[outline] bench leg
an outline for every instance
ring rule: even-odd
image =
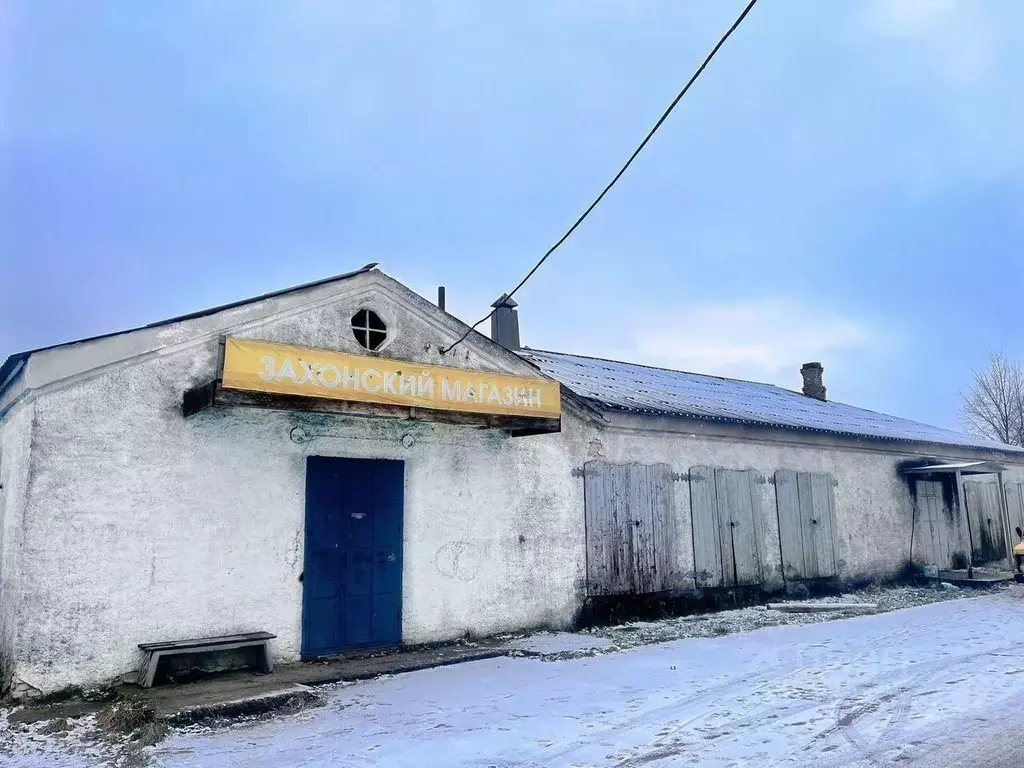
[[[267,674],[273,673],[273,663],[270,650],[269,642],[265,641],[262,645],[262,671]]]
[[[157,651],[155,652],[150,652],[147,660],[143,667],[143,674],[140,680],[141,686],[147,688],[152,687],[155,677],[159,661],[161,657],[161,652]]]

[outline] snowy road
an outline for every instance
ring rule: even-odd
[[[591,658],[552,662],[528,658],[500,658],[341,687],[330,693],[328,706],[253,726],[173,737],[158,748],[154,763],[167,768],[190,766],[453,766],[510,768],[514,766],[750,766],[1013,765],[1017,714],[1024,711],[1024,646],[1018,642],[1024,620],[1024,592],[1016,589],[998,595],[940,603],[886,614],[804,626],[779,627],[714,639],[684,640]]]

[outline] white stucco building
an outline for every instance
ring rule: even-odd
[[[1019,523],[1024,454],[1016,449],[823,400],[819,367],[805,369],[807,395],[770,386],[520,348],[514,308],[501,304],[493,325],[500,344],[476,333],[448,352],[465,324],[373,268],[133,330],[12,355],[0,369],[0,687],[20,695],[124,678],[136,672],[142,643],[264,630],[274,633],[273,654],[282,661],[390,645],[429,643],[538,627],[567,627],[600,604],[637,593],[698,600],[725,590],[771,591],[802,583],[892,578],[912,559],[947,567],[965,560],[1006,558],[1010,526]]]

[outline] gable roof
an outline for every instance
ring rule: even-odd
[[[646,414],[704,419],[884,440],[934,444],[1022,453],[1024,449],[832,401],[822,401],[773,385],[718,377],[570,354],[524,348],[520,354],[567,388],[600,408]]]
[[[95,341],[147,329],[157,328],[179,322],[203,317],[227,310],[334,282],[345,280],[372,270],[378,265],[374,262],[366,265],[357,270],[278,290],[252,297],[162,320],[136,327],[94,336],[46,346],[12,354],[0,366],[0,394],[16,376],[21,367],[32,354],[71,345]]]

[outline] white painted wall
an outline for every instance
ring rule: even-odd
[[[0,509],[0,682],[0,691],[2,691],[13,670],[18,607],[20,601],[22,528],[25,512],[29,479],[29,458],[32,434],[33,405],[12,409],[0,424]]]
[[[273,647],[279,659],[296,659],[300,650],[305,461],[307,455],[395,458],[406,461],[404,540],[403,641],[424,643],[539,626],[568,626],[577,607],[582,557],[582,489],[566,480],[571,469],[558,437],[511,438],[500,432],[437,424],[239,409],[212,409],[186,420],[180,414],[182,391],[214,377],[218,344],[211,340],[115,366],[36,395],[31,485],[25,521],[21,612],[14,656],[17,677],[43,692],[129,673],[139,665],[138,643],[264,629],[279,635]],[[237,335],[358,352],[347,323],[353,311],[368,302],[399,312],[400,301],[376,284],[341,297],[336,303],[237,330]],[[451,341],[441,322],[427,323],[405,310],[400,334],[388,351],[399,358],[435,361],[437,343]],[[511,354],[470,339],[449,364],[530,375],[535,370]],[[293,428],[300,427],[307,439],[294,441]]]

